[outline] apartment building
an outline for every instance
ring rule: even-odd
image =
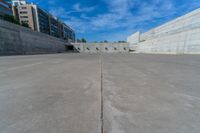
[[[62,23],[61,28],[61,34],[62,38],[68,42],[75,42],[75,32],[68,26],[64,23]]]
[[[50,15],[49,18],[50,31],[50,35],[57,37],[61,37],[60,34],[60,22],[57,20],[58,19]]]
[[[49,14],[43,10],[38,7],[37,5],[31,4],[25,4],[23,5],[24,4],[17,6],[13,6],[13,13],[15,17],[19,19],[20,23],[27,23],[31,29],[36,31],[48,34],[50,33],[49,24]]]
[[[18,14],[19,20],[21,24],[23,23],[27,23],[32,30],[34,30],[38,31],[38,25],[36,17],[36,12],[34,6],[30,4],[24,4],[26,5],[22,5],[18,6]]]
[[[20,5],[24,5],[27,4],[26,1],[27,0],[12,0],[12,9],[13,15],[17,20],[21,20],[19,18],[18,10],[18,8]]]
[[[0,0],[0,18],[1,18],[5,15],[12,15],[12,9],[10,4],[4,0]]]
[[[36,5],[35,9],[36,11],[36,16],[38,27],[37,31],[40,32],[47,34],[50,34],[50,28],[49,17],[49,13],[48,13],[40,8],[39,9]]]
[[[12,6],[18,6],[27,4],[26,0],[12,0]]]
[[[67,41],[68,42],[74,42],[75,40],[75,32],[68,26],[62,22],[58,20],[58,19],[36,5],[34,4],[29,4],[24,0],[13,0],[13,14],[20,22],[21,23],[27,23],[31,29],[36,31],[51,35],[58,38],[61,38]]]

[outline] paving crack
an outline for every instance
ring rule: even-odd
[[[101,117],[100,115],[101,119],[101,133],[104,133],[104,102],[103,89],[103,57],[101,52],[100,56],[100,60],[101,64],[100,62],[101,68]]]

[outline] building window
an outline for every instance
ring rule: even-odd
[[[17,6],[18,6],[18,2],[14,2],[14,5]]]
[[[8,4],[1,2],[3,0],[0,1],[0,5],[2,8],[2,6],[6,8],[10,8],[10,6]]]
[[[27,7],[21,7],[21,9],[27,9]]]
[[[28,18],[28,16],[20,16],[20,18]]]
[[[27,12],[25,11],[21,11],[20,14],[27,14]]]
[[[11,12],[7,10],[1,9],[1,6],[0,9],[0,17],[2,12],[4,14],[12,15],[12,13]]]

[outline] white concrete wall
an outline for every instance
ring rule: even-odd
[[[140,41],[137,48],[136,49],[137,52],[144,53],[166,53],[185,54],[189,53],[194,54],[199,54],[200,52],[200,9],[196,10],[176,19],[158,27],[140,35]]]
[[[195,26],[200,26],[200,9],[198,9],[185,15],[178,18],[167,23],[153,29],[145,33],[140,35],[141,40],[145,40],[156,37],[162,36],[168,34],[174,33],[175,32],[179,32],[193,28],[197,27]]]
[[[140,40],[140,32],[137,32],[133,34],[127,38],[127,42],[130,44],[138,44]]]
[[[189,30],[186,31],[168,35],[161,37],[156,38],[148,40],[149,41],[141,42],[138,47],[136,51],[140,53],[165,53],[184,54],[188,54],[186,53],[195,54],[195,53],[198,54],[200,53],[200,28],[195,29]]]
[[[140,32],[137,32],[133,34],[127,38],[127,42],[129,43],[130,50],[135,50],[140,40]]]

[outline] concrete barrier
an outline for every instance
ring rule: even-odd
[[[17,25],[11,23],[0,19],[0,55],[16,55],[31,54],[35,54],[54,53],[58,53],[65,52],[65,47],[66,43],[64,40],[57,38],[41,33],[32,30],[28,28],[27,28]]]

